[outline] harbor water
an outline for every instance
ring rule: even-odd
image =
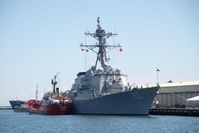
[[[0,110],[0,133],[199,133],[199,117],[193,117],[171,116],[158,116],[153,115],[145,116],[129,116],[107,115],[63,115],[59,116],[37,115],[31,115],[27,113],[16,113],[11,110]]]

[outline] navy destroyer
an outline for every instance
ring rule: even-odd
[[[93,33],[88,32],[84,34],[90,36],[91,36],[98,41],[95,45],[88,45],[82,44],[79,46],[87,50],[91,50],[97,54],[95,65],[85,72],[79,72],[71,89],[69,92],[70,97],[73,103],[73,113],[80,114],[115,114],[124,115],[122,114],[129,115],[127,114],[134,115],[147,115],[149,112],[149,108],[152,102],[159,87],[158,85],[153,87],[140,88],[130,85],[127,78],[127,75],[121,73],[119,69],[112,67],[109,63],[110,58],[107,57],[107,51],[116,48],[121,48],[121,45],[109,45],[105,42],[108,38],[117,34],[109,32],[107,34],[103,28],[101,27],[99,18],[98,16],[97,23],[97,30]]]

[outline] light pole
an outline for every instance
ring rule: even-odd
[[[159,77],[158,72],[160,72],[160,71],[157,67],[157,83],[159,86]]]

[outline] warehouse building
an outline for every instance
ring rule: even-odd
[[[199,105],[199,102],[197,101],[187,101],[187,99],[197,96],[199,96],[199,81],[181,82],[175,82],[169,81],[168,83],[160,84],[160,89],[159,89],[157,94],[155,98],[154,99],[152,106],[154,107],[165,108],[180,108],[189,107],[193,108],[197,107],[198,109]]]

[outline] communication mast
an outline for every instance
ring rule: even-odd
[[[98,19],[100,19],[98,16],[97,21],[97,28],[95,32],[95,33],[86,32],[85,35],[90,36],[91,36],[97,40],[99,42],[95,45],[87,45],[81,44],[80,47],[85,47],[96,53],[97,55],[95,66],[95,70],[96,70],[98,61],[99,61],[101,65],[104,70],[106,69],[108,65],[107,65],[109,60],[111,59],[107,58],[107,48],[112,48],[121,47],[121,45],[120,44],[116,45],[108,45],[106,44],[106,40],[110,37],[115,35],[119,35],[118,34],[110,32],[106,33],[104,29],[103,30],[101,26],[100,25],[100,20]],[[98,51],[93,50],[96,48],[98,48]]]

